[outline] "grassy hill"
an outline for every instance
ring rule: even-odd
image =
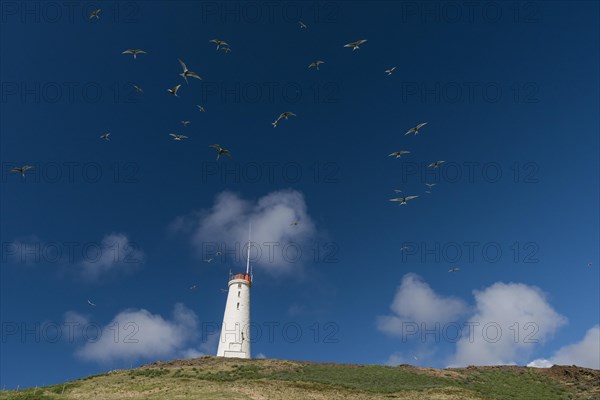
[[[345,400],[364,399],[431,399],[448,400],[493,399],[524,399],[541,400],[564,399],[600,399],[600,371],[571,366],[555,366],[549,369],[505,366],[491,367],[473,367],[440,370],[403,365],[396,367],[373,365],[358,365],[259,359],[250,360],[203,357],[203,358],[153,363],[136,369],[112,371],[62,384],[40,388],[15,391],[0,391],[0,400],[34,400],[83,399],[87,400],[130,399],[152,400],[229,399],[341,399]]]

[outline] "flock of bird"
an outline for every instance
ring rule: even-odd
[[[407,205],[410,200],[414,199],[419,197],[419,195],[409,195],[411,196],[397,197],[389,199],[389,201],[398,203],[400,205]],[[420,131],[428,122],[423,122],[409,129],[404,136],[412,134],[415,136],[418,135]],[[402,157],[402,155],[410,154],[411,152],[407,150],[398,150],[400,151],[395,151],[389,154],[388,157],[394,157],[397,159]],[[442,164],[446,162],[443,160],[438,160],[440,161],[435,161],[429,164],[427,168],[438,168]],[[434,183],[425,183],[428,189],[424,193],[431,194],[432,187],[437,184]],[[395,67],[386,71],[390,76]],[[398,189],[394,189],[394,192],[398,193],[402,193],[402,190]],[[452,272],[457,272],[455,271],[449,271]]]
[[[183,60],[177,59],[183,71],[178,75],[183,78],[186,84],[189,84],[188,78],[193,78],[201,81],[203,78],[193,71],[189,69]],[[217,51],[220,50],[226,53],[231,52],[231,48],[228,43],[220,39],[211,39],[208,43],[215,43]],[[217,156],[218,161],[221,155],[232,157],[232,153],[218,144],[211,144],[208,146],[216,150]],[[297,115],[290,111],[285,111],[280,114],[272,124],[275,129],[279,124],[282,120],[287,120],[292,116],[296,117]],[[139,55],[148,54],[144,49],[127,49],[122,52],[123,55],[131,55],[133,60],[137,60]],[[361,45],[367,42],[366,38],[343,45],[346,48],[352,48],[353,51],[360,49]],[[12,168],[10,172],[20,173],[23,178],[26,172],[34,167],[30,165],[22,165],[24,166]],[[167,89],[168,93],[177,98],[182,85],[181,83]],[[89,19],[95,19],[100,20],[102,9],[98,8],[93,11],[89,14]],[[168,133],[176,141],[180,141],[190,138],[186,135],[177,133]],[[408,197],[392,199],[392,201],[396,201],[403,206],[409,200],[419,196],[406,196]],[[314,68],[318,71],[320,65],[326,63],[322,60],[318,60],[309,64],[308,68]],[[100,139],[110,141],[111,132],[107,132],[100,135]],[[138,85],[132,84],[133,89],[138,93],[144,93],[144,90]],[[407,132],[417,134],[419,129],[426,124],[421,124]],[[396,68],[395,66],[384,71],[388,76],[392,74]],[[307,29],[307,25],[301,21],[297,21],[301,29]],[[204,105],[197,105],[199,112],[206,112]],[[409,152],[402,151],[394,153],[399,158],[402,154],[406,154]],[[181,121],[185,128],[191,121]]]
[[[202,80],[203,78],[193,71],[189,69],[183,60],[178,59],[182,72],[178,75],[182,77],[186,84],[189,84],[188,78]],[[211,39],[208,43],[215,43],[217,51],[221,50],[225,53],[231,52],[231,46],[226,42],[219,39]],[[407,205],[409,201],[418,198],[419,194],[406,196],[390,198],[389,201],[397,203],[400,205]],[[215,150],[217,155],[216,160],[218,161],[221,155],[232,157],[232,153],[218,144],[211,144],[208,146]],[[280,114],[272,124],[275,129],[282,120],[288,120],[290,116],[296,117],[297,115],[290,111],[285,111]],[[137,60],[138,55],[148,54],[143,49],[127,49],[122,52],[123,55],[131,55],[134,60]],[[418,135],[420,131],[429,122],[423,122],[409,129],[404,135]],[[368,40],[363,39],[343,45],[346,48],[352,48],[352,52],[357,50]],[[30,165],[22,165],[24,166],[12,168],[10,172],[19,173],[24,177],[27,171],[34,167]],[[411,152],[407,150],[398,150],[389,154],[389,157],[394,157],[398,159]],[[176,97],[183,84],[178,84],[166,90],[172,96]],[[168,133],[175,141],[181,141],[190,138],[186,135],[174,133]],[[98,8],[89,14],[89,19],[100,19],[102,9]],[[316,60],[308,65],[308,68],[314,68],[319,71],[319,66],[326,62],[322,60]],[[446,161],[438,160],[429,164],[427,168],[437,168]],[[425,193],[430,194],[436,183],[424,183],[427,187]],[[390,76],[395,72],[397,66],[394,66],[385,70],[384,73]],[[138,93],[144,93],[143,89],[139,85],[132,84],[133,89]],[[100,135],[101,139],[109,141],[111,133],[107,132]],[[181,123],[185,129],[190,124],[190,120],[182,120]],[[461,269],[457,267],[453,267],[448,270],[449,273],[455,273]],[[297,21],[301,29],[307,29],[307,25],[301,21]],[[201,113],[206,111],[203,105],[195,105]],[[97,305],[88,299],[87,304],[92,307]],[[289,225],[297,226],[300,221],[294,221]],[[213,258],[204,259],[205,262],[209,263],[215,259]],[[195,290],[198,285],[192,285],[189,290]],[[399,250],[404,251],[408,249],[405,245]],[[402,193],[401,189],[393,189],[397,193]],[[216,252],[215,256],[221,255],[221,252]],[[592,262],[588,262],[588,267],[592,266]],[[220,291],[226,291],[224,288]]]

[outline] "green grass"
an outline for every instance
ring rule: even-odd
[[[575,384],[569,385],[535,369],[521,367],[475,368],[445,370],[430,370],[414,368],[408,366],[392,367],[377,365],[360,365],[309,363],[277,360],[241,360],[213,358],[200,359],[185,363],[167,363],[91,376],[63,384],[17,391],[0,391],[0,400],[53,400],[108,399],[113,400],[129,397],[144,400],[248,399],[257,398],[282,399],[327,398],[359,399],[425,399],[434,397],[438,399],[503,400],[555,400],[600,399],[600,373],[590,372],[586,373],[590,381],[578,380]]]
[[[310,364],[305,366],[299,371],[275,373],[269,377],[271,379],[320,383],[350,389],[381,393],[390,393],[405,390],[420,390],[445,387],[454,385],[451,379],[428,376],[401,368],[373,365],[330,365]]]
[[[536,400],[541,399],[548,400],[561,399],[559,400],[571,399],[565,388],[561,387],[560,383],[551,379],[541,375],[532,370],[520,373],[516,373],[511,371],[488,371],[484,370],[471,374],[465,382],[465,387],[469,388],[492,399],[510,400],[508,399]]]

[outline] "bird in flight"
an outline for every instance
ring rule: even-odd
[[[174,139],[172,140],[176,140],[179,141],[183,139],[187,139],[189,137],[184,135],[171,133],[169,135],[173,137]]]
[[[401,193],[403,191],[399,189],[394,189],[394,192],[399,193]]]
[[[197,105],[198,108],[200,112],[205,112],[205,108],[201,105]]]
[[[93,306],[91,307],[96,307],[96,304],[95,304],[88,299],[87,301],[88,305]]]
[[[290,225],[291,226],[297,226],[299,224],[299,220],[297,220],[293,221]]]
[[[141,87],[134,84],[132,86],[138,94],[139,93],[143,93],[143,89]]]
[[[429,122],[423,122],[425,123],[421,123],[414,127],[409,129],[405,134],[405,136],[411,134],[412,132],[415,136],[416,135],[419,133],[419,129],[420,129]]]
[[[229,53],[231,51],[230,47],[221,47],[221,51],[222,49],[225,53]]]
[[[445,161],[441,160],[440,161],[436,161],[429,164],[428,167],[438,168],[442,163],[445,163]]]
[[[105,133],[101,135],[100,138],[108,141],[109,139],[110,141],[109,135],[110,137],[110,133]]]
[[[195,285],[192,285],[189,289],[189,290],[193,290],[197,289],[197,285],[193,284]]]
[[[230,151],[221,147],[219,144],[212,144],[208,146],[214,148],[217,152],[217,158],[215,159],[219,160],[220,156],[221,155],[225,155],[229,157],[231,157],[232,156]]]
[[[299,24],[300,28],[306,29],[308,27],[301,21],[299,21]]]
[[[431,183],[433,184],[427,183],[424,184],[430,188],[431,189],[434,185],[435,187],[436,183]]]
[[[208,258],[210,259],[205,259],[204,262],[208,263],[212,262],[214,258]]]
[[[289,116],[295,116],[297,115],[292,112],[287,111],[282,113],[281,113],[274,123],[272,123],[272,124],[274,128],[278,126],[279,121],[283,118],[286,120],[287,120]]]
[[[406,154],[410,154],[410,151],[402,150],[398,151],[396,151],[389,154],[388,157],[391,156],[395,156],[397,158],[401,158],[402,155]]]
[[[146,54],[146,52],[140,49],[128,49],[124,51],[123,50],[122,54],[132,54],[134,59],[137,59],[137,55],[140,54]]]
[[[399,249],[403,252],[410,249],[408,246],[403,246]]]
[[[216,44],[217,45],[216,50],[220,50],[218,49],[222,46],[226,46],[229,47],[229,44],[221,40],[217,39],[213,39],[208,42],[212,42]]]
[[[176,97],[178,97],[177,94],[177,93],[181,86],[181,84],[179,84],[171,88],[167,89],[167,91]]]
[[[420,196],[409,196],[405,197],[401,197],[389,199],[389,201],[396,202],[398,202],[400,206],[401,205],[406,205],[409,200],[419,197]]]
[[[184,121],[179,121],[184,125],[182,126],[187,127],[187,125],[191,122],[187,120]]]
[[[586,265],[589,267],[592,267],[592,262],[590,262]]]
[[[189,70],[185,64],[181,59],[178,59],[179,62],[183,70],[183,72],[179,75],[183,77],[187,84],[188,82],[187,77],[190,77],[195,78],[199,80],[203,79],[194,72]]]
[[[98,19],[100,18],[99,13],[100,15],[101,9],[96,9],[89,15],[89,19],[95,18]]]
[[[318,60],[309,65],[308,68],[316,68],[316,70],[319,70],[319,65],[324,63],[324,61]]]
[[[359,46],[367,41],[368,40],[365,39],[361,40],[349,43],[343,46],[346,47],[352,47],[353,49],[353,51],[360,48]]]
[[[25,176],[25,172],[28,170],[33,168],[34,167],[29,165],[25,165],[21,167],[16,167],[11,169],[11,172],[19,172],[23,178]]]
[[[217,251],[215,254],[215,256],[219,256],[223,254],[222,253],[221,251]]]
[[[459,268],[452,268],[447,271],[450,273],[452,273],[457,272],[461,269]]]
[[[228,290],[226,289],[220,288],[220,291],[223,292],[228,292]]]
[[[393,67],[389,69],[385,70],[385,72],[388,76],[392,75],[393,72],[396,68],[396,66]]]

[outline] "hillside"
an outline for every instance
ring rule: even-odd
[[[473,367],[440,370],[402,365],[397,367],[306,362],[265,359],[248,360],[204,357],[202,358],[154,363],[130,370],[119,370],[88,377],[63,384],[34,389],[0,392],[0,399],[14,400],[95,399],[137,399],[148,400],[171,399],[274,399],[437,399],[441,400],[490,399],[530,399],[534,400],[571,399],[600,399],[600,371],[572,366],[557,366],[547,369],[505,366],[489,367]]]

